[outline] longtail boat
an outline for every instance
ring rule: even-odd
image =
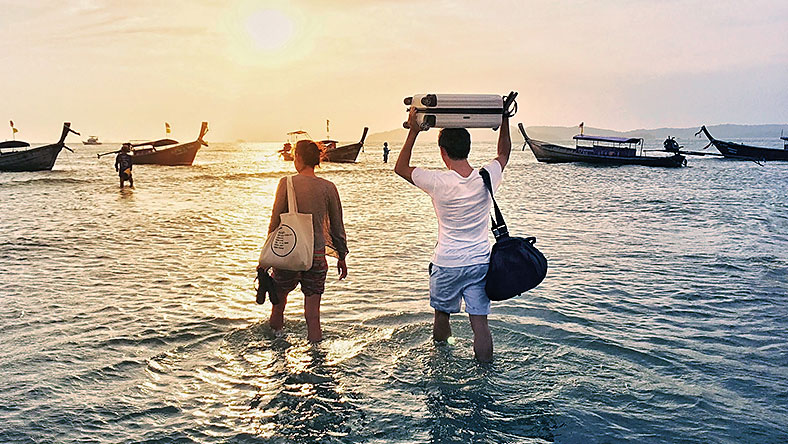
[[[686,165],[686,159],[683,155],[676,153],[670,156],[649,156],[643,155],[643,139],[639,138],[606,137],[600,136],[577,135],[573,138],[576,144],[574,148],[557,145],[542,141],[532,139],[528,136],[522,123],[518,123],[519,128],[526,142],[539,162],[552,163],[560,163],[577,162],[612,165],[637,165],[659,167],[680,167]]]
[[[30,147],[27,142],[16,141],[6,142],[0,145],[0,171],[43,171],[52,169],[59,154],[62,149],[72,150],[65,145],[65,140],[69,132],[79,135],[80,134],[70,128],[70,122],[64,122],[62,132],[59,141],[53,144],[23,150],[5,151],[10,148],[15,148]]]
[[[362,135],[359,142],[347,145],[336,147],[337,141],[333,140],[323,140],[319,142],[322,147],[321,161],[343,163],[352,163],[356,162],[359,153],[364,145],[364,141],[368,132],[368,127],[364,127]]]
[[[136,164],[154,164],[174,166],[180,166],[182,165],[191,166],[198,151],[203,146],[209,146],[203,139],[208,130],[208,122],[202,122],[200,133],[196,140],[188,143],[168,147],[163,149],[158,149],[153,145],[148,148],[133,148],[133,162]]]
[[[292,162],[294,159],[294,153],[293,151],[296,143],[300,140],[311,139],[309,135],[306,131],[298,130],[298,131],[287,132],[287,141],[283,145],[283,146],[278,152],[279,156],[285,161]]]
[[[321,152],[321,161],[325,162],[348,163],[356,162],[359,153],[364,146],[364,142],[368,132],[368,127],[364,127],[362,135],[359,142],[354,143],[337,147],[337,140],[327,139],[315,142],[318,146]],[[296,144],[300,140],[311,140],[311,136],[305,131],[299,131],[288,132],[288,140],[278,152],[281,158],[286,161],[293,161],[293,150]]]
[[[170,139],[163,139],[152,141],[129,143],[132,148],[133,164],[154,164],[172,166],[191,166],[198,151],[203,146],[209,146],[203,139],[208,130],[208,122],[202,122],[200,133],[197,140],[179,145],[177,141]],[[113,152],[102,153],[97,155],[99,158],[105,155],[117,153],[121,151],[111,151]],[[166,147],[162,149],[158,148]]]
[[[779,160],[788,160],[788,137],[781,136],[780,139],[783,140],[784,145],[783,149],[775,148],[758,147],[715,139],[709,132],[704,124],[696,134],[704,133],[710,144],[714,146],[724,157],[728,158],[746,160],[764,161]]]

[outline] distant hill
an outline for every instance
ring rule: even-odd
[[[707,126],[707,128],[715,138],[728,139],[778,138],[782,130],[788,134],[788,124],[741,125],[737,124],[720,124]],[[696,127],[674,128],[640,129],[625,131],[619,131],[600,128],[586,127],[583,133],[591,135],[630,137],[639,137],[648,140],[660,140],[670,136],[680,139],[691,139],[701,126]],[[530,138],[549,141],[562,141],[571,140],[579,131],[577,126],[568,127],[552,126],[528,126],[526,130]],[[395,129],[388,131],[371,134],[367,139],[371,142],[375,143],[387,141],[391,144],[400,144],[406,139],[407,129]],[[472,140],[479,141],[497,141],[497,133],[489,130],[471,130]],[[524,139],[516,127],[512,125],[511,130],[512,139],[514,143],[522,143]],[[437,140],[438,129],[432,129],[421,136],[419,140]]]
[[[774,138],[779,137],[781,130],[788,131],[788,124],[783,125],[777,124],[753,125],[721,124],[707,126],[707,128],[715,138],[724,139],[755,138]],[[673,128],[639,129],[627,131],[618,131],[600,128],[586,127],[583,133],[588,134],[608,136],[633,137],[643,138],[648,140],[663,139],[670,136],[680,139],[692,139],[701,127]],[[529,137],[542,140],[568,140],[578,133],[578,127],[533,126],[526,129]]]
[[[369,142],[382,144],[385,140],[391,144],[401,144],[407,136],[408,130],[403,128],[370,134],[367,138],[368,143]],[[470,129],[472,141],[496,141],[499,134],[488,129]],[[438,134],[441,129],[430,129],[419,136],[419,141],[437,141]],[[510,130],[513,142],[525,142],[516,126],[511,126]]]

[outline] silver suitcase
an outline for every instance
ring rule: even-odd
[[[518,93],[513,92],[506,96],[491,94],[419,94],[405,99],[404,104],[416,108],[416,115],[422,130],[433,128],[490,128],[497,129],[501,124],[503,115],[506,111],[511,117],[516,111],[516,104],[514,99]],[[404,122],[403,126],[408,129],[408,123]],[[513,105],[515,111],[509,111]]]

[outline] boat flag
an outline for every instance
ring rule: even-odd
[[[10,121],[9,120],[12,131],[12,136],[16,136],[15,135],[18,131],[19,130],[15,128],[14,125],[13,121]]]
[[[581,131],[581,135],[583,135],[584,123],[585,122],[581,122],[579,125],[580,131]]]
[[[165,121],[165,126],[166,134],[170,134],[171,132],[170,124],[166,122]]]

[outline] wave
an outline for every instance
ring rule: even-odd
[[[0,182],[0,188],[8,188],[25,186],[48,185],[79,184],[90,184],[103,182],[102,180],[96,179],[81,179],[70,177],[57,178],[55,177],[47,177],[45,178],[36,178],[17,180],[13,180],[5,182]]]

